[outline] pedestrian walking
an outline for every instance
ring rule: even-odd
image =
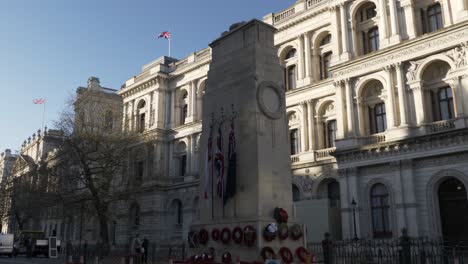
[[[148,254],[149,241],[147,237],[145,236],[144,236],[142,244],[142,250],[143,248],[142,257],[142,262],[145,264],[147,264]]]
[[[136,234],[136,235],[132,242],[132,247],[131,247],[134,260],[134,264],[140,264],[141,262],[141,258],[143,250],[142,247],[142,242],[139,236],[139,234]]]

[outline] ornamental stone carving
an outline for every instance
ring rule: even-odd
[[[311,195],[313,184],[313,180],[309,177],[311,176],[293,176],[293,184],[294,184],[303,192],[304,196],[308,196],[307,194]]]

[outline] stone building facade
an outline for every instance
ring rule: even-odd
[[[330,231],[335,240],[356,236],[376,239],[398,237],[402,228],[407,228],[410,236],[442,237],[455,240],[468,239],[468,233],[463,226],[468,219],[467,201],[468,177],[468,53],[468,0],[300,0],[282,12],[269,14],[262,19],[277,28],[275,39],[279,61],[284,68],[287,111],[289,122],[289,138],[293,179],[293,198],[297,205],[296,214],[309,209],[312,216],[325,218],[326,225],[317,232]],[[116,244],[124,244],[137,233],[147,235],[151,241],[177,243],[185,240],[191,220],[198,217],[199,191],[199,165],[204,156],[199,150],[203,96],[211,57],[210,49],[206,48],[180,60],[162,57],[142,67],[141,73],[127,80],[117,93],[122,99],[122,129],[138,133],[138,141],[128,153],[128,161],[119,183],[131,199],[115,203],[111,219],[111,240]],[[323,211],[311,211],[319,207]],[[353,227],[356,221],[356,235]]]
[[[450,226],[460,227],[463,222],[449,220],[454,208],[466,206],[468,182],[468,132],[467,128],[468,94],[467,60],[468,36],[468,4],[466,0],[421,1],[371,0],[358,1],[302,0],[281,12],[265,16],[264,21],[276,27],[275,42],[280,63],[284,66],[286,95],[290,134],[291,160],[293,175],[293,195],[295,201],[322,201],[328,206],[328,229],[336,239],[354,237],[353,224],[357,222],[357,237],[386,238],[399,236],[400,229],[407,228],[411,236],[445,237],[451,239],[468,238],[467,232],[457,235]],[[129,154],[129,164],[121,183],[130,187],[133,199],[118,204],[115,234],[117,243],[123,243],[135,233],[149,234],[151,240],[175,241],[184,239],[190,222],[198,213],[198,168],[203,156],[199,152],[201,104],[210,61],[210,49],[204,49],[178,61],[165,56],[144,66],[141,73],[127,80],[118,93],[123,99],[123,129],[140,132],[141,141]],[[351,204],[354,199],[356,216],[354,221]],[[458,201],[451,204],[452,198]]]

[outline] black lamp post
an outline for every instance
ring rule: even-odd
[[[354,234],[354,240],[358,240],[357,234],[356,221],[356,216],[355,211],[356,213],[357,204],[354,198],[353,197],[351,204],[352,211],[353,215]]]

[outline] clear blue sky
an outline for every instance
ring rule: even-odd
[[[254,18],[261,18],[268,13],[279,11],[293,4],[296,0],[201,0],[197,1],[189,0],[51,0],[0,0],[0,152],[7,148],[18,150],[25,139],[36,131],[41,125],[42,106],[31,103],[34,98],[46,98],[46,122],[50,128],[66,101],[78,86],[84,86],[89,76],[99,77],[103,86],[119,89],[125,80],[138,73],[143,65],[162,55],[167,55],[167,42],[162,39],[158,40],[154,37],[161,31],[170,30],[172,34],[172,56],[178,58],[182,58],[193,52],[204,48],[233,23]]]

